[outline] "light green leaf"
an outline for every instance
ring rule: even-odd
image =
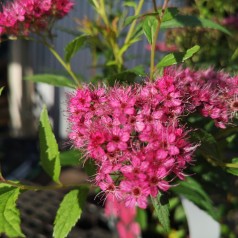
[[[65,238],[71,230],[73,226],[75,226],[76,223],[80,217],[86,200],[89,189],[86,187],[80,187],[79,189],[75,189],[66,194],[62,202],[61,203],[59,208],[54,222],[55,227],[54,225],[53,237],[56,238]]]
[[[213,206],[212,201],[207,194],[203,189],[201,185],[194,179],[190,177],[187,177],[185,181],[180,182],[180,183],[178,186],[171,188],[171,190],[180,195],[185,197],[189,200],[194,203],[203,210],[205,211],[215,219],[218,219],[217,215]]]
[[[178,15],[173,18],[173,19],[163,22],[162,21],[161,28],[162,29],[174,28],[189,27],[198,27],[214,29],[218,30],[229,35],[231,35],[231,34],[227,29],[220,25],[210,20],[202,18],[196,17],[198,16],[182,15]]]
[[[39,83],[45,83],[58,87],[65,87],[74,88],[74,90],[77,86],[74,82],[65,77],[60,75],[48,74],[38,74],[36,75],[28,76],[23,79],[28,80]]]
[[[60,153],[60,160],[61,166],[74,166],[79,165],[81,164],[83,160],[82,159],[83,155],[80,151],[76,150],[68,150],[70,151],[65,151]]]
[[[195,46],[189,49],[185,52],[184,53],[180,52],[176,53],[171,53],[163,57],[160,62],[155,66],[158,68],[160,68],[172,65],[183,62],[188,59],[192,57],[193,55],[199,51],[200,47],[201,46],[196,45]]]
[[[2,92],[4,88],[5,87],[1,87],[0,90],[0,97],[2,93]]]
[[[25,237],[23,233],[21,232],[20,223],[20,216],[19,211],[16,207],[16,201],[20,193],[20,192],[19,188],[12,187],[2,185],[4,186],[0,186],[0,234],[5,234],[10,238],[17,237],[17,238],[21,237]]]
[[[157,197],[157,198],[150,197],[157,216],[166,233],[168,233],[170,229],[169,209],[169,202],[165,195],[159,193]]]
[[[72,58],[83,46],[86,41],[88,41],[89,37],[90,36],[84,35],[80,35],[82,36],[77,37],[72,41],[65,47],[65,59],[68,64]]]
[[[238,176],[238,168],[230,168],[226,170],[228,171],[227,172],[232,174]],[[232,159],[232,164],[236,165],[237,167],[238,165],[238,158],[237,157]]]
[[[142,26],[144,33],[146,36],[149,43],[152,44],[155,32],[158,25],[158,19],[154,16],[147,16],[143,22],[143,26]]]
[[[40,150],[40,156],[41,164],[43,168],[52,179],[54,181],[58,183],[59,183],[60,169],[61,171],[60,160],[60,156],[57,143],[50,124],[46,107],[44,105],[42,112],[41,111],[39,130]]]
[[[138,4],[134,1],[126,0],[123,4],[123,6],[128,7],[133,7],[135,9],[136,8]]]

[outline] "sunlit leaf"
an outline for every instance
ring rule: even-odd
[[[20,192],[19,188],[13,187],[11,187],[7,185],[1,185],[0,188],[0,234],[6,234],[9,238],[18,237],[25,237],[21,230],[20,225],[20,215],[19,211],[16,206],[16,200],[17,200],[20,193]]]
[[[54,181],[58,183],[59,183],[59,177],[61,168],[60,163],[60,154],[58,149],[58,145],[57,143],[50,124],[46,107],[44,105],[42,112],[41,112],[39,129],[40,149],[40,158],[41,164],[43,168],[52,179]]]
[[[188,59],[192,57],[193,55],[199,51],[200,47],[201,46],[196,45],[195,46],[189,49],[185,52],[183,52],[171,53],[163,57],[160,61],[156,66],[158,68],[164,67],[176,64],[183,62]]]
[[[54,222],[55,227],[54,225],[53,237],[56,238],[65,238],[79,219],[82,213],[82,210],[84,206],[87,196],[89,189],[86,187],[80,187],[79,189],[75,189],[66,194],[62,202],[61,203],[59,208]]]
[[[149,43],[152,44],[155,32],[156,32],[156,29],[158,25],[158,19],[154,16],[147,16],[143,22],[143,26],[142,27],[145,35]]]
[[[226,172],[228,172],[234,175],[238,176],[238,168],[230,168],[226,170],[228,171]],[[238,158],[233,158],[232,161],[232,165],[234,165],[238,167]]]

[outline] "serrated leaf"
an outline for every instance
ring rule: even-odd
[[[83,160],[82,159],[83,155],[80,151],[76,150],[68,150],[70,151],[65,151],[60,153],[60,160],[61,166],[74,166],[79,165],[81,164]]]
[[[54,181],[58,183],[59,183],[60,169],[61,171],[60,160],[60,154],[58,148],[58,146],[49,121],[48,114],[46,107],[44,105],[42,112],[41,111],[39,130],[40,150],[40,158],[41,164],[43,168],[46,172],[52,179]]]
[[[21,237],[25,237],[21,230],[20,225],[20,215],[19,211],[16,207],[16,201],[20,193],[20,192],[19,188],[12,187],[2,185],[4,186],[0,186],[0,234],[5,234],[10,238],[17,237],[17,238]]]
[[[73,226],[75,226],[76,223],[80,217],[86,200],[89,189],[86,187],[80,187],[79,189],[75,189],[66,194],[58,209],[54,223],[55,227],[54,225],[53,237],[58,238],[65,238],[71,230]]]
[[[210,20],[202,18],[196,16],[184,15],[177,15],[172,19],[168,21],[162,22],[161,27],[161,29],[175,28],[190,27],[198,27],[214,29],[218,30],[229,35],[231,35],[231,34],[227,29],[220,25]]]
[[[201,46],[196,45],[195,46],[189,49],[185,52],[184,53],[180,52],[176,53],[171,53],[163,57],[160,61],[156,66],[158,68],[160,68],[176,64],[183,62],[188,59],[192,57],[193,55],[199,51],[200,47]]]
[[[142,27],[145,35],[150,45],[151,44],[152,44],[155,32],[158,25],[158,19],[154,16],[147,16],[143,22],[143,23]]]
[[[0,97],[2,93],[2,92],[4,88],[5,87],[1,87],[0,90]]]
[[[236,176],[238,176],[238,168],[229,168],[228,170],[227,168],[227,172],[232,174]],[[238,166],[238,158],[233,158],[232,160],[232,164],[233,164],[237,166]]]
[[[39,83],[45,83],[58,87],[65,87],[74,88],[74,90],[77,86],[74,82],[65,77],[60,75],[48,74],[38,74],[36,75],[28,76],[23,79],[28,80]]]
[[[84,43],[88,40],[89,36],[84,35],[80,35],[82,36],[77,37],[68,44],[65,48],[65,60],[68,64],[69,63],[73,56],[83,47]]]
[[[168,233],[170,229],[169,209],[169,202],[167,198],[164,194],[159,193],[157,197],[158,198],[151,197],[151,200],[157,216],[166,233]]]
[[[170,189],[179,195],[185,197],[189,200],[194,203],[203,210],[205,211],[215,219],[218,219],[217,215],[213,206],[212,201],[207,194],[203,189],[201,185],[194,179],[190,177],[187,177],[185,181],[179,182],[181,183],[177,186]]]

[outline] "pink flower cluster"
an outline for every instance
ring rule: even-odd
[[[174,52],[178,51],[178,47],[175,45],[168,45],[164,42],[158,42],[157,44],[156,42],[155,49],[156,51],[165,52]],[[146,45],[146,49],[148,50],[151,50],[151,45]]]
[[[61,18],[67,14],[71,9],[74,3],[70,0],[16,0],[8,2],[2,6],[2,10],[0,13],[0,35],[4,34],[20,36],[18,35],[27,35],[31,32],[38,32],[46,29],[51,26],[53,22],[57,19]]]
[[[238,30],[238,15],[234,16],[229,16],[223,19],[222,23],[223,25],[233,27],[237,30]]]
[[[238,76],[230,77],[229,74],[222,72],[216,72],[211,68],[204,70],[193,71],[190,69],[183,69],[169,68],[165,71],[165,75],[169,75],[174,77],[174,82],[177,88],[180,92],[183,99],[183,104],[185,108],[188,112],[192,112],[197,111],[204,117],[208,117],[214,120],[216,126],[220,128],[225,128],[232,121],[233,117],[237,115],[238,109]]]
[[[92,158],[98,167],[95,182],[104,192],[113,194],[116,198],[125,202],[126,206],[132,207],[136,205],[146,209],[148,196],[156,196],[159,191],[167,191],[171,185],[170,182],[176,177],[183,180],[184,176],[183,170],[192,159],[192,155],[197,145],[192,145],[188,140],[188,130],[178,121],[181,117],[193,112],[199,112],[204,116],[213,119],[217,127],[224,128],[229,121],[232,110],[238,111],[238,101],[235,96],[238,92],[238,77],[231,78],[226,74],[209,69],[204,71],[194,71],[187,69],[168,68],[162,77],[158,77],[155,82],[147,82],[143,85],[137,85],[124,87],[118,86],[111,88],[100,87],[94,88],[87,86],[77,91],[69,100],[69,121],[71,125],[71,131],[69,136],[76,148],[84,150],[87,157]]]
[[[140,233],[140,228],[139,223],[135,222],[136,214],[136,208],[134,207],[129,208],[125,206],[125,204],[121,202],[119,202],[111,195],[110,194],[107,198],[105,206],[105,215],[110,218],[111,218],[115,221],[118,233],[120,238],[135,238],[139,237]]]

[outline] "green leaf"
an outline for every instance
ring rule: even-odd
[[[40,156],[41,164],[43,168],[52,179],[54,181],[58,183],[59,183],[60,169],[61,171],[60,160],[60,154],[58,149],[58,145],[57,143],[50,124],[46,107],[44,105],[42,112],[41,111],[39,130],[40,150]]]
[[[124,1],[123,6],[128,7],[133,7],[135,9],[136,8],[138,4],[133,0],[134,1],[129,0],[125,0],[125,3]]]
[[[189,200],[194,203],[203,210],[205,211],[215,219],[218,219],[217,215],[214,208],[211,200],[207,194],[203,189],[201,185],[194,179],[190,177],[187,177],[185,181],[180,182],[180,183],[178,186],[171,188],[174,192],[181,196],[183,196]]]
[[[155,32],[158,25],[158,19],[154,16],[147,16],[143,22],[143,26],[142,26],[144,33],[146,36],[149,43],[152,44]]]
[[[89,39],[89,36],[85,35],[80,35],[82,36],[77,37],[68,44],[65,48],[65,59],[67,63],[69,63],[73,56],[83,47],[85,42]]]
[[[198,130],[193,132],[191,137],[192,139],[193,140],[198,143],[201,143],[197,150],[199,151],[205,156],[214,160],[221,161],[221,155],[219,147],[217,142],[213,135],[204,130],[200,129]]]
[[[75,189],[66,194],[58,209],[54,223],[55,227],[54,225],[53,237],[58,238],[65,238],[71,230],[72,228],[76,223],[80,217],[86,200],[89,189],[86,187],[80,187],[79,189]]]
[[[76,150],[68,150],[70,151],[65,151],[60,153],[60,160],[61,166],[74,166],[79,165],[81,164],[83,160],[82,159],[83,155],[80,151]]]
[[[167,198],[164,194],[159,193],[157,197],[157,198],[150,197],[155,210],[155,212],[158,218],[166,233],[168,233],[170,229],[169,209],[169,202]]]
[[[228,171],[227,172],[232,174],[238,176],[238,168],[230,168],[226,170]],[[232,164],[236,165],[237,167],[238,165],[238,158],[237,157],[232,159]]]
[[[96,174],[97,168],[96,164],[95,164],[94,160],[90,159],[87,159],[84,165],[84,169],[88,176],[90,177]]]
[[[171,53],[163,57],[160,62],[155,66],[158,68],[160,68],[172,65],[183,62],[188,59],[192,57],[193,55],[199,51],[200,47],[201,46],[196,45],[195,46],[189,49],[185,52],[184,53],[180,52],[176,53]]]
[[[172,19],[168,21],[162,22],[161,27],[161,29],[175,28],[188,27],[198,27],[214,29],[218,30],[229,35],[231,35],[230,31],[227,30],[227,29],[220,25],[210,20],[202,18],[196,16],[184,15],[177,15]]]
[[[25,237],[23,233],[21,232],[20,223],[20,215],[19,211],[16,207],[16,201],[20,193],[20,189],[19,188],[11,187],[7,185],[1,185],[0,188],[0,234],[6,234],[9,238],[16,237]]]
[[[163,22],[168,21],[174,18],[178,15],[179,11],[178,8],[172,7],[171,8],[167,8],[165,11],[162,21]],[[158,11],[160,12],[163,10]]]
[[[0,97],[2,93],[2,92],[4,88],[5,87],[1,87],[0,90]]]
[[[45,83],[58,87],[65,87],[74,88],[74,90],[77,86],[74,82],[65,77],[60,75],[48,74],[38,74],[36,75],[28,76],[23,79],[28,80],[39,83]]]
[[[146,230],[148,226],[147,218],[147,214],[145,209],[140,209],[138,206],[137,208],[136,221],[138,222],[140,227],[142,230]]]

